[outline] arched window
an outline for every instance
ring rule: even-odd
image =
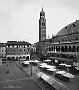
[[[76,47],[74,46],[73,45],[72,52],[76,52]]]
[[[49,47],[49,51],[51,51],[51,47]]]
[[[61,52],[64,52],[64,47],[62,46],[61,48]]]
[[[57,49],[57,45],[56,47],[56,51],[59,51]]]
[[[58,51],[60,51],[60,45],[58,48]]]
[[[77,45],[77,52],[79,52],[79,47]]]
[[[65,52],[67,52],[67,46],[65,46]]]
[[[69,46],[69,52],[71,52],[71,46]]]
[[[55,45],[54,47],[54,52],[55,50]]]
[[[52,46],[52,50],[53,52],[53,48]]]

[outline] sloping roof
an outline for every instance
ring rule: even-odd
[[[6,47],[6,43],[0,43],[1,48],[2,47]]]
[[[17,44],[17,41],[7,41],[7,44]]]
[[[17,41],[19,42],[15,41],[7,41],[7,45],[32,45],[28,42],[22,41]]]
[[[68,34],[75,33],[79,32],[79,20],[76,20],[76,21],[66,26],[59,31],[56,35],[57,36],[64,35]]]

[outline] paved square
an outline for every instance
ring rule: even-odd
[[[15,62],[9,62],[11,63],[6,63],[1,66],[0,67],[0,90],[6,90],[4,89],[9,90],[13,89],[11,90],[15,89],[13,90],[20,90],[18,89],[23,90],[42,90],[34,81],[31,77],[28,76],[30,75],[28,75],[22,70],[17,66]],[[9,73],[6,72],[9,71]]]

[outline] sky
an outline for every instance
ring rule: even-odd
[[[62,28],[71,23],[77,21],[75,20],[79,20],[79,0],[0,0],[0,42],[4,42],[4,43],[8,41],[26,41],[31,43],[35,43],[39,41],[39,25],[40,11],[42,10],[42,6],[45,12],[46,24],[46,35],[48,39],[48,35],[51,39],[52,35],[56,35]]]

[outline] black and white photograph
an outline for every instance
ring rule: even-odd
[[[77,0],[0,0],[0,90],[51,90],[79,90],[79,1]]]

